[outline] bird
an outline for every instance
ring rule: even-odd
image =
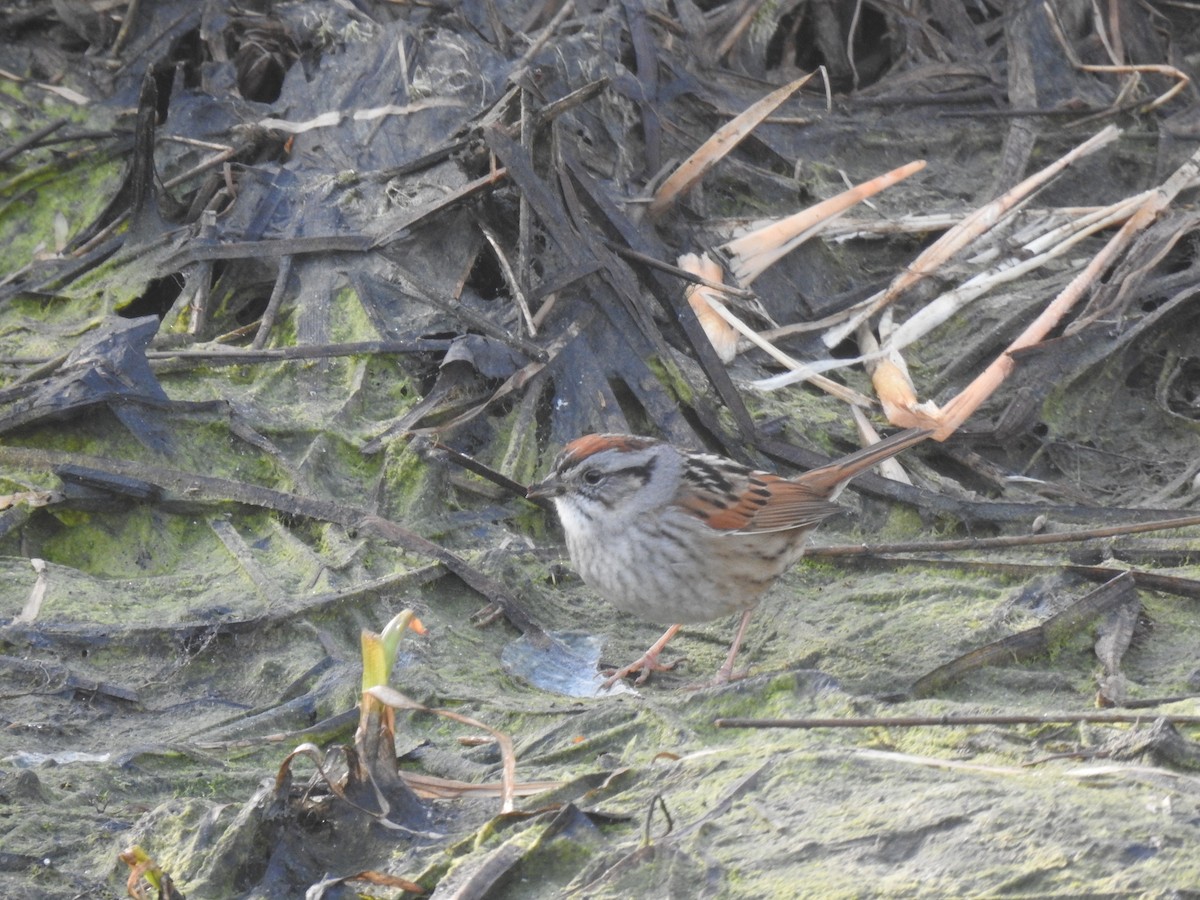
[[[640,658],[610,674],[604,689],[638,671],[637,685],[643,684],[652,672],[671,669],[676,663],[660,664],[659,655],[684,624],[703,623],[737,612],[741,615],[728,655],[710,684],[730,682],[745,631],[763,593],[802,556],[810,531],[843,508],[832,502],[851,478],[925,439],[932,431],[914,428],[897,433],[870,446],[791,478],[760,471],[719,455],[685,450],[655,438],[606,432],[586,435],[569,442],[557,457],[548,476],[527,488],[528,499],[551,499],[563,530],[570,559],[583,581],[625,613],[670,627]]]

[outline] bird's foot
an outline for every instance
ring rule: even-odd
[[[645,683],[652,672],[673,670],[680,662],[684,661],[684,657],[665,662],[659,662],[659,654],[648,651],[635,661],[621,668],[611,671],[601,688],[607,690],[620,681],[636,672],[641,672],[633,684],[639,686]]]
[[[710,680],[685,685],[682,690],[695,691],[721,686],[748,678],[751,670],[745,669],[738,672],[733,672],[731,667],[723,665]]]

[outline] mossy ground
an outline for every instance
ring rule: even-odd
[[[273,848],[262,786],[302,740],[326,747],[352,741],[360,632],[412,607],[429,631],[404,639],[392,684],[422,703],[470,715],[513,737],[520,780],[562,782],[500,817],[495,799],[432,800],[424,835],[400,834],[322,814],[296,818],[289,852],[317,848],[331,875],[375,867],[445,889],[506,863],[488,898],[766,897],[1153,896],[1193,891],[1200,882],[1200,780],[1194,770],[1154,758],[1112,759],[1113,747],[1143,726],[1051,724],[750,730],[716,727],[716,719],[1082,712],[1093,708],[1099,668],[1089,626],[1037,657],[976,670],[922,700],[897,700],[919,677],[974,648],[1036,624],[1092,587],[1062,572],[1072,550],[958,555],[887,566],[814,557],[793,569],[762,602],[741,657],[749,677],[719,688],[689,690],[723,661],[733,622],[686,627],[666,653],[687,659],[634,694],[598,699],[561,698],[504,671],[501,655],[518,634],[508,623],[473,624],[486,599],[429,562],[345,526],[234,502],[199,500],[185,488],[148,503],[118,500],[5,510],[0,546],[0,818],[0,895],[18,900],[117,896],[127,874],[116,854],[130,842],[142,845],[189,896],[295,896],[299,880],[257,881]],[[373,455],[361,451],[419,402],[439,376],[436,360],[365,354],[227,365],[187,358],[155,363],[169,398],[205,406],[173,411],[170,459],[152,455],[105,409],[28,424],[3,442],[157,465],[365,509],[440,540],[501,581],[544,628],[603,636],[605,661],[621,664],[643,652],[661,629],[620,615],[556,563],[557,533],[549,518],[517,498],[490,492],[397,437]],[[668,241],[712,215],[782,214],[841,187],[843,170],[874,174],[921,155],[930,171],[877,200],[886,216],[946,207],[962,214],[983,197],[1002,160],[1002,131],[992,120],[905,118],[866,108],[786,125],[800,156],[794,170],[773,150],[764,176],[744,161],[712,175],[704,198],[654,233]],[[1058,477],[1066,494],[1100,504],[1190,506],[1196,427],[1189,393],[1160,404],[1195,331],[1166,328],[1051,388],[1038,410],[1048,452],[1072,463],[1009,474]],[[29,374],[29,359],[61,356],[114,311],[132,309],[194,233],[185,227],[145,253],[119,251],[57,290],[12,296],[0,309],[5,390]],[[0,273],[6,277],[91,219],[117,189],[122,161],[40,153],[0,189]],[[380,340],[389,314],[396,334],[457,335],[469,329],[395,287],[360,297],[345,257],[327,271],[299,262],[269,346]],[[922,392],[943,401],[995,355],[998,334],[1015,333],[1067,279],[1063,269],[954,316],[908,358]],[[1121,660],[1131,698],[1180,697],[1197,692],[1195,601],[1139,589],[1149,625]],[[809,302],[890,279],[933,237],[905,234],[870,244],[812,245],[787,263]],[[453,433],[463,446],[520,480],[538,475],[549,399],[512,392]],[[497,780],[498,749],[461,742],[474,731],[426,713],[398,716],[403,770],[477,783]],[[854,430],[845,406],[808,387],[766,395],[742,391],[766,432],[833,453]],[[819,542],[834,544],[968,535],[968,523],[846,494],[849,513],[822,526]],[[418,226],[388,249],[447,296],[463,289],[475,207]],[[446,191],[374,176],[327,173],[307,186],[352,185],[335,199],[348,228],[403,213],[404,189],[423,199]],[[665,398],[732,420],[679,348],[639,363]],[[420,93],[437,93],[424,61],[446,53],[460,78],[470,41],[427,30],[415,70]],[[410,37],[361,27],[350,50],[294,71],[316,80],[362,48],[406,48]],[[554,258],[551,237],[537,229],[540,273],[573,288],[590,264]],[[214,317],[237,325],[245,291],[271,281],[214,281]],[[114,113],[95,107],[83,114],[0,84],[45,119],[65,115],[107,129]],[[1114,186],[1086,172],[1065,177],[1053,201],[1078,207]],[[669,150],[681,153],[739,98],[728,84]],[[1161,165],[1146,131],[1123,149],[1140,190]],[[331,131],[297,136],[295,156],[269,165],[309,164],[346,135]],[[4,493],[59,487],[46,469],[0,472]],[[629,137],[636,104],[608,88],[594,109],[626,116],[612,132]],[[730,371],[739,387],[767,373],[756,357],[742,358]],[[1041,577],[988,568],[989,561],[1044,566]],[[387,132],[346,120],[358,147]],[[663,413],[631,405],[630,422],[641,431]],[[1199,553],[1195,530],[1171,535],[1173,549]],[[1040,145],[1030,165],[1076,140],[1075,133]],[[181,343],[191,319],[178,311],[165,330]],[[772,295],[790,317],[800,290]],[[518,219],[515,193],[490,210]],[[978,418],[985,424],[1013,398],[1003,394]],[[643,165],[627,147],[612,173]],[[1194,699],[1148,712],[1196,713]],[[988,502],[983,489],[962,488],[963,503]],[[449,160],[447,190],[468,177]],[[311,760],[296,760],[296,785],[312,773]],[[1196,565],[1184,561],[1169,574],[1195,579]],[[601,149],[607,137],[600,122],[586,134]],[[792,177],[788,192],[753,191]],[[869,391],[861,372],[846,383]]]

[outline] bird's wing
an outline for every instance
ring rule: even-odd
[[[684,473],[683,485],[674,500],[683,510],[717,531],[739,533],[783,531],[814,526],[842,509],[820,492],[803,483],[756,471],[716,456],[699,455],[690,457]]]

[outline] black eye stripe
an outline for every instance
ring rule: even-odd
[[[591,472],[599,472],[603,477],[600,481],[617,477],[627,477],[643,484],[649,481],[653,474],[657,463],[656,459],[652,458],[639,465],[633,465],[605,472],[604,470],[593,465],[583,464],[574,466],[575,472],[569,473],[585,485],[592,486],[597,485],[601,482],[590,482],[587,476]]]
[[[655,466],[655,460],[651,459],[644,464],[639,466],[632,466],[625,469],[621,470],[619,474],[625,474],[643,483],[643,484],[649,481]]]

